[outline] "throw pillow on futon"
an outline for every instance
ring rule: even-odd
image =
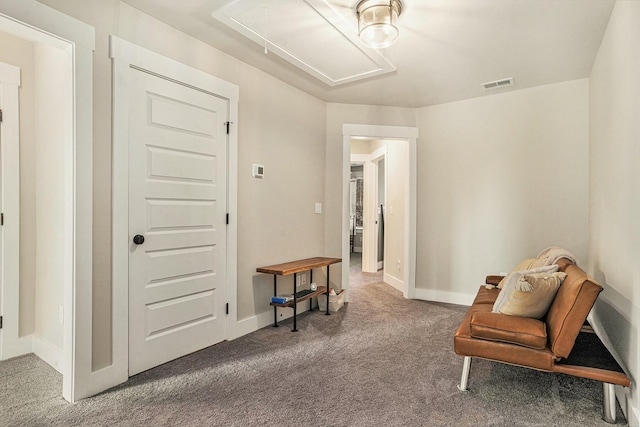
[[[528,258],[521,261],[512,271],[513,272],[529,270],[540,267],[545,266],[546,259],[541,260],[536,258]],[[507,275],[501,280],[497,286],[500,290],[503,288],[509,275]]]
[[[502,306],[498,312],[509,315],[539,319],[545,316],[560,286],[567,275],[563,272],[557,272],[553,273],[547,273],[527,274],[520,277],[508,299]]]
[[[552,273],[557,272],[559,268],[557,264],[554,264],[549,266],[539,267],[527,270],[513,271],[505,278],[505,283],[496,300],[493,307],[492,312],[499,313],[501,308],[515,289],[515,287],[520,277],[528,274],[545,273]]]

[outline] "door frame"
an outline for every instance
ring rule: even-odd
[[[387,205],[387,160],[388,154],[386,148],[383,156],[377,157],[374,161],[376,173],[376,198],[375,215],[383,221],[382,227],[384,227],[385,210]],[[376,236],[375,247],[377,270],[384,269],[384,262],[385,264],[387,246],[386,242],[387,236],[383,233],[383,248],[382,261],[377,261],[380,257],[379,251],[380,231],[380,225],[376,229]],[[383,200],[381,201],[379,196],[380,188],[380,161],[384,161],[383,170],[384,168],[383,196]],[[381,204],[383,207],[380,212],[378,210]]]
[[[350,154],[350,164],[357,163],[363,165],[363,216],[362,239],[362,272],[371,273],[376,273],[378,269],[378,239],[379,227],[371,227],[373,222],[377,221],[377,210],[379,205],[378,196],[378,162],[387,156],[386,140],[385,145],[376,149],[370,153],[366,154]],[[385,177],[385,188],[386,186],[386,175]]]
[[[65,194],[60,196],[65,198],[64,238],[65,278],[63,286],[63,373],[62,398],[72,402],[88,395],[87,390],[94,379],[92,368],[92,273],[93,251],[92,233],[93,229],[93,54],[95,48],[95,31],[93,27],[34,0],[0,1],[0,30],[21,38],[46,44],[59,48],[69,55],[71,63],[73,92],[71,96],[72,112],[69,118],[68,132],[61,148],[65,151]]]
[[[204,72],[114,36],[110,36],[110,54],[113,70],[113,149],[112,202],[113,221],[112,236],[112,269],[113,291],[112,322],[112,365],[114,369],[112,381],[112,385],[128,381],[128,335],[129,311],[128,296],[129,280],[128,276],[129,266],[129,184],[128,180],[129,160],[128,139],[129,135],[128,114],[129,103],[130,69],[135,68],[189,87],[229,100],[228,120],[231,124],[229,129],[227,155],[228,169],[227,207],[230,219],[227,229],[227,300],[229,304],[229,313],[226,320],[226,340],[237,338],[237,171],[238,155],[237,144],[239,87]]]
[[[351,141],[352,137],[358,137],[370,139],[387,139],[404,140],[408,142],[409,156],[409,167],[405,178],[407,183],[405,196],[404,241],[403,297],[411,299],[415,298],[416,241],[416,201],[417,197],[416,186],[417,179],[416,168],[416,152],[418,133],[418,128],[410,127],[352,124],[343,124],[343,160],[342,183],[342,260],[349,260],[349,181],[350,175]],[[341,282],[344,289],[349,290],[349,263],[342,262]]]
[[[0,361],[30,352],[31,344],[19,338],[19,272],[20,224],[20,184],[19,103],[19,88],[21,84],[21,71],[19,67],[0,62],[0,108],[3,113],[3,120],[0,126],[0,199],[0,211],[7,218],[0,232],[0,262],[2,266],[0,273],[0,314],[3,318],[4,325],[0,332]]]

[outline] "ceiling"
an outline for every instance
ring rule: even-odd
[[[400,35],[394,46],[378,51],[366,48],[357,40],[356,0],[122,0],[128,4],[170,25],[327,102],[408,107],[419,107],[472,98],[507,91],[588,77],[614,5],[615,0],[402,0],[403,10],[398,22]],[[515,85],[491,90],[482,89],[483,83],[512,77]]]

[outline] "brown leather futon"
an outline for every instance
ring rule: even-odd
[[[560,258],[555,263],[566,276],[559,287],[546,315],[542,319],[515,316],[492,311],[494,304],[500,293],[501,289],[482,286],[457,331],[454,340],[455,353],[464,357],[463,370],[459,389],[466,390],[471,366],[471,359],[475,357],[550,372],[561,373],[601,381],[604,387],[603,419],[608,422],[615,422],[616,408],[614,385],[629,387],[630,380],[588,325],[586,319],[602,287],[575,264],[566,258]],[[502,276],[488,276],[486,282],[491,285],[497,285]]]

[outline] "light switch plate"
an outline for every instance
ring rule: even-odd
[[[264,174],[264,165],[254,164],[252,166],[252,176],[255,178],[263,178]]]
[[[315,206],[315,213],[317,214],[321,214],[322,212],[322,203],[317,203],[316,201]]]

